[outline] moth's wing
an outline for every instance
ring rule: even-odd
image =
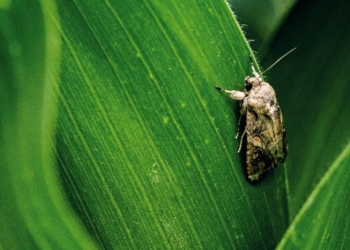
[[[267,114],[261,118],[263,122],[267,125],[262,136],[266,146],[265,150],[269,152],[272,156],[275,163],[279,161],[283,162],[285,160],[287,153],[287,142],[286,133],[284,125],[282,113],[278,104],[275,93],[271,85],[267,83],[263,82],[260,90],[257,94],[263,96],[264,106],[269,106]]]
[[[246,118],[247,140],[247,150],[246,154],[247,174],[248,178],[252,181],[261,179],[265,173],[276,167],[278,161],[284,161],[287,151],[286,135],[282,115],[280,110],[277,105],[276,110],[271,117],[263,114],[258,114],[252,109],[247,109]]]
[[[266,150],[266,144],[268,140],[263,136],[266,131],[268,127],[267,121],[264,116],[259,116],[252,110],[247,110],[246,118],[247,140],[246,165],[247,163],[247,175],[250,180],[253,181],[259,180],[264,174],[274,168],[276,164],[273,159],[272,155]]]
[[[275,163],[279,162],[277,161],[284,162],[285,159],[287,154],[287,141],[285,127],[284,125],[282,113],[277,103],[276,104],[276,108],[271,117],[272,118],[268,117],[266,118],[271,120],[267,129],[266,134],[264,134],[264,139],[271,138],[273,139],[271,140],[267,140],[266,145],[267,145],[267,149],[266,150],[270,152],[273,157]]]

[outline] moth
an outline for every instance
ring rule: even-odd
[[[227,90],[223,89],[217,86],[214,87],[223,92],[230,93],[230,97],[240,101],[240,119],[239,117],[236,139],[238,138],[241,118],[245,116],[246,120],[244,131],[241,137],[238,152],[239,153],[242,147],[243,138],[246,134],[246,171],[247,176],[250,181],[258,181],[267,173],[277,166],[278,162],[284,162],[287,155],[287,142],[286,133],[282,113],[277,101],[275,91],[269,83],[263,81],[261,76],[254,68],[251,57],[250,58],[251,69],[254,76],[247,76],[245,79],[245,91]],[[279,59],[264,72],[262,74],[269,70],[283,58],[297,48],[294,48]]]

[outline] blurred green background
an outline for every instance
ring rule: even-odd
[[[263,1],[201,1],[182,3],[175,1],[99,1],[61,0],[54,1],[0,0],[0,143],[1,194],[0,203],[0,249],[316,249],[345,249],[349,244],[349,196],[350,108],[347,97],[350,92],[350,43],[348,1]],[[252,185],[245,179],[244,155],[236,153],[239,143],[234,139],[239,113],[238,103],[214,89],[215,84],[227,89],[243,89],[244,77],[251,74],[248,55],[253,54],[263,70],[294,46],[298,48],[263,76],[274,88],[284,115],[289,145],[288,159],[258,183]]]

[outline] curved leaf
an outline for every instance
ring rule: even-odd
[[[285,21],[295,5],[299,1],[295,0],[287,0],[283,1],[275,0],[267,0],[263,1],[257,0],[247,0],[243,1],[237,0],[228,0],[230,7],[237,17],[238,21],[242,24],[245,32],[248,39],[252,41],[251,45],[253,49],[255,49],[261,53],[264,53],[269,47],[275,36],[279,31]]]
[[[348,103],[350,88],[349,80],[350,54],[349,48],[350,38],[348,31],[350,21],[347,10],[350,6],[348,1],[339,1],[336,6],[330,1],[317,2],[310,0],[301,2],[295,9],[290,19],[282,29],[269,56],[271,60],[266,65],[270,64],[272,60],[294,46],[299,48],[290,56],[269,72],[269,81],[275,85],[284,114],[289,142],[289,153],[286,164],[288,186],[288,200],[291,225],[280,246],[288,248],[297,246],[304,249],[316,248],[329,249],[345,249],[349,242],[345,236],[348,231],[348,205],[344,204],[347,199],[349,176],[346,169],[349,163],[347,156],[350,133],[348,126],[350,122],[350,107]],[[343,159],[342,163],[333,163],[338,159]],[[312,228],[306,225],[311,222]]]
[[[238,142],[234,139],[238,115],[238,104],[215,90],[214,85],[235,89],[243,88],[244,77],[251,73],[248,57],[251,53],[239,27],[224,1],[201,1],[193,2],[165,1],[127,1],[122,2],[102,1],[70,1],[60,0],[59,7],[62,23],[63,53],[57,145],[58,157],[67,191],[77,212],[83,219],[92,236],[104,248],[159,248],[267,248],[275,247],[287,226],[287,219],[283,167],[278,168],[263,181],[255,185],[249,184],[244,177],[243,156],[236,153]]]
[[[55,18],[55,5],[49,1],[6,1],[2,1],[0,12],[0,54],[2,59],[0,77],[1,81],[0,88],[1,101],[0,114],[0,142],[1,176],[0,225],[1,229],[0,244],[0,249],[67,249],[92,248],[94,244],[89,238],[67,205],[67,201],[64,196],[58,180],[58,173],[52,160],[51,143],[55,117],[55,99],[52,93],[52,85],[56,80],[60,50],[60,37],[52,22],[51,18]]]
[[[345,180],[350,180],[350,175],[348,169],[350,162],[350,143],[339,156],[332,165],[315,188],[289,227],[277,249],[313,249],[316,245],[325,249],[344,249],[349,245],[350,241],[349,236],[350,230],[349,226],[350,222],[349,215],[350,207],[347,198],[350,192],[349,185],[338,185]]]

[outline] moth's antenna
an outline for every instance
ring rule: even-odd
[[[263,72],[262,71],[261,75],[265,73],[269,70],[274,66],[285,57],[296,49],[297,49],[296,47],[294,48],[285,54],[281,57],[274,63],[268,68]]]
[[[260,80],[258,81],[261,81],[261,75],[258,74],[255,69],[253,64],[252,57],[250,54],[249,59],[250,57],[250,62],[252,70],[253,73],[256,78]]]

